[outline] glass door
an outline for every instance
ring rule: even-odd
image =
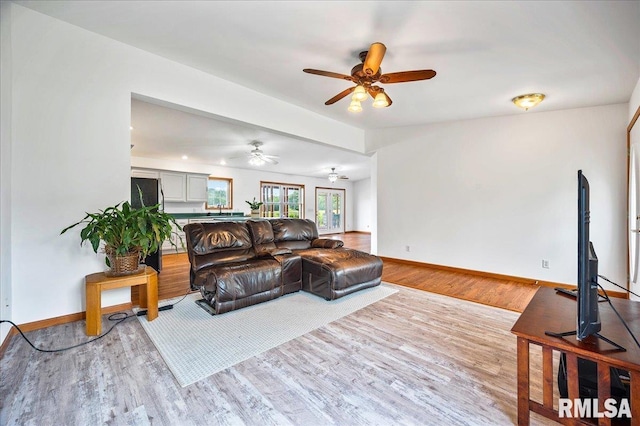
[[[341,233],[345,233],[344,218],[344,209],[345,189],[338,189],[316,188],[316,222],[319,234]]]

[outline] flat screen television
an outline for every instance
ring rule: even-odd
[[[598,308],[598,260],[593,245],[590,240],[589,226],[590,222],[589,195],[589,182],[580,169],[578,175],[578,251],[577,302],[577,330],[576,334],[578,341],[600,332],[601,326]]]
[[[612,345],[618,350],[625,351],[623,347],[605,337],[600,334],[601,326],[598,304],[599,300],[598,287],[598,260],[593,245],[590,241],[589,227],[590,223],[589,194],[590,190],[587,178],[583,175],[582,170],[578,170],[578,243],[577,252],[578,264],[577,289],[576,293],[560,288],[555,289],[560,293],[569,294],[577,298],[577,325],[576,330],[563,332],[545,331],[546,335],[562,338],[567,336],[576,335],[577,339],[581,341],[592,335]]]

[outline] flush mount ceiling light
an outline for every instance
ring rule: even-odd
[[[527,111],[529,109],[534,107],[540,103],[545,99],[545,95],[541,93],[533,93],[531,94],[527,94],[518,96],[513,98],[512,101],[515,105]]]

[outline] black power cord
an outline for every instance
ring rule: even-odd
[[[606,301],[607,301],[614,312],[620,320],[638,347],[640,348],[640,343],[626,322],[619,313],[614,306],[605,289],[600,284],[596,282],[596,283],[603,293]],[[614,285],[624,289],[623,287],[609,280],[605,277],[598,275],[600,277],[604,279]],[[628,290],[631,293],[637,296],[636,294]]]
[[[115,324],[112,325],[107,332],[90,340],[68,347],[56,349],[42,349],[35,346],[25,335],[18,325],[9,320],[0,320],[0,323],[8,323],[15,327],[23,338],[34,350],[45,353],[52,353],[61,352],[80,347],[96,341],[108,335],[117,325],[130,318],[133,318],[144,315],[148,312],[145,309],[144,311],[140,311],[136,314],[130,315],[124,312],[120,312],[112,314],[108,317],[108,321],[115,321]],[[160,311],[171,309],[177,304],[184,300],[191,292],[190,289],[180,300],[173,304],[163,306],[158,309]]]
[[[110,333],[117,325],[130,318],[134,318],[134,315],[129,315],[124,312],[120,312],[112,314],[108,317],[109,321],[116,321],[107,332],[90,340],[68,347],[56,349],[42,349],[35,346],[25,335],[18,325],[9,320],[0,320],[0,323],[8,323],[17,329],[20,334],[24,339],[34,350],[45,353],[53,353],[65,351],[79,347],[90,343],[98,340],[104,337]],[[120,318],[116,318],[116,316],[120,316]]]
[[[627,292],[640,298],[640,295],[639,295],[628,289],[612,281],[606,277],[602,275],[598,275],[598,277],[603,279],[611,284],[618,287]]]

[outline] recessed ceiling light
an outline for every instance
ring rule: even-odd
[[[189,159],[188,158],[188,156],[186,155],[182,155],[182,159],[185,160]]]
[[[130,126],[130,130],[133,130],[134,129],[133,126]]]
[[[225,165],[227,164],[225,160],[223,159],[221,159],[219,164],[221,165]]]

